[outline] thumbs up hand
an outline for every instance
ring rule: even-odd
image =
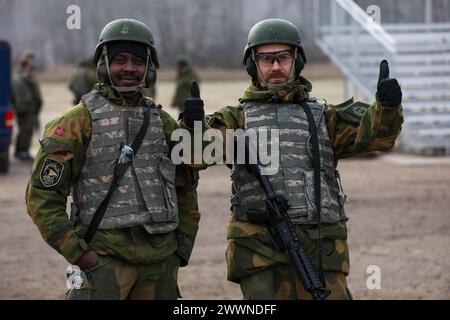
[[[204,103],[200,96],[200,92],[198,84],[195,80],[191,86],[191,97],[185,100],[184,104],[183,113],[183,118],[185,125],[189,128],[194,128],[194,121],[203,121],[205,113],[204,110]]]
[[[392,108],[400,105],[402,98],[402,92],[397,80],[389,78],[389,72],[390,74],[388,63],[385,59],[380,64],[380,69],[377,87],[376,100],[383,106]]]

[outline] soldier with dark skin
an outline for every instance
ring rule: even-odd
[[[402,92],[396,79],[389,79],[389,70],[386,60],[381,63],[376,101],[371,104],[350,100],[338,105],[331,105],[324,100],[309,96],[313,85],[301,75],[306,59],[298,30],[291,22],[279,19],[268,19],[256,23],[250,31],[244,53],[243,62],[252,81],[239,101],[239,106],[227,106],[205,118],[203,102],[197,92],[185,102],[182,125],[190,130],[196,121],[203,121],[203,129],[212,128],[222,131],[223,141],[226,146],[226,129],[239,129],[250,130],[279,129],[279,165],[277,173],[268,176],[276,195],[284,198],[290,206],[287,213],[303,246],[308,254],[323,283],[331,292],[327,299],[352,299],[346,279],[350,271],[349,249],[347,242],[347,217],[344,210],[344,196],[337,168],[337,160],[374,151],[385,151],[392,148],[400,132],[403,121],[401,102]],[[278,250],[271,238],[265,223],[267,206],[265,202],[266,195],[253,174],[247,170],[245,165],[234,164],[231,173],[232,184],[231,213],[227,234],[228,244],[226,253],[228,280],[240,284],[244,299],[312,299],[305,289],[286,251]],[[315,204],[313,160],[308,119],[301,104],[305,104],[311,109],[318,132],[321,180],[320,225]]]
[[[199,216],[196,190],[198,177],[184,165],[175,166],[170,158],[170,151],[173,146],[170,137],[178,125],[173,118],[142,93],[143,89],[155,84],[158,59],[151,31],[144,23],[133,19],[118,19],[107,24],[102,30],[94,57],[100,83],[77,104],[46,125],[26,192],[26,200],[28,212],[41,233],[44,240],[70,263],[78,266],[85,274],[87,279],[81,288],[69,288],[66,299],[176,299],[179,295],[177,284],[178,268],[188,264],[198,228]],[[144,110],[150,110],[150,122],[141,145],[109,201],[107,209],[92,240],[88,244],[85,239],[86,232],[99,205],[105,197],[115,174],[114,169],[124,144],[131,145],[144,121]],[[66,201],[70,194],[73,201],[69,219],[66,213]]]
[[[19,63],[19,67],[12,82],[12,105],[16,115],[18,126],[18,134],[16,140],[15,157],[24,160],[33,160],[33,158],[29,152],[34,130],[38,124],[39,115],[42,105],[42,98],[39,85],[35,78],[34,71],[35,55],[29,52],[25,52],[21,57]]]
[[[177,68],[176,70],[177,74],[176,83],[176,87],[174,95],[172,101],[172,106],[177,109],[181,111],[183,107],[185,100],[190,97],[190,90],[191,86],[194,81],[199,82],[199,78],[193,69],[191,64],[188,58],[184,56],[178,56],[176,62]]]

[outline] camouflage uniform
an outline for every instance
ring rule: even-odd
[[[69,289],[67,299],[177,299],[177,267],[188,265],[198,227],[199,216],[196,190],[197,178],[186,166],[175,166],[170,159],[170,151],[173,146],[170,138],[177,125],[176,121],[142,93],[143,88],[151,87],[156,80],[156,70],[159,65],[151,31],[144,23],[133,19],[118,19],[107,24],[101,32],[94,56],[100,83],[96,84],[93,91],[82,97],[81,102],[47,124],[26,191],[26,200],[28,212],[45,240],[72,264],[79,263],[85,268],[86,280],[81,288]],[[150,113],[150,122],[141,145],[108,202],[108,207],[92,240],[87,244],[84,237],[97,209],[105,197],[115,175],[115,169],[123,144],[131,145],[144,121],[144,106]],[[107,52],[113,47],[119,50],[136,50],[146,51],[146,70],[139,85],[122,87],[111,83],[109,63],[114,57]],[[66,213],[66,202],[69,195],[74,199],[69,219]],[[138,99],[130,106],[124,96],[123,92],[130,92]],[[87,267],[91,261],[84,254],[91,251],[97,252],[97,259]],[[81,256],[90,261],[80,263]]]
[[[199,216],[196,189],[196,184],[187,180],[192,176],[185,166],[177,168],[176,188],[179,211],[179,223],[174,231],[150,234],[141,225],[119,229],[99,229],[88,247],[82,238],[87,229],[87,225],[78,219],[69,222],[66,212],[66,200],[85,165],[86,151],[90,142],[92,131],[92,121],[89,113],[84,104],[80,103],[46,125],[40,149],[34,163],[31,178],[26,189],[26,199],[28,211],[46,241],[72,264],[78,260],[82,254],[91,249],[98,253],[99,257],[87,273],[93,290],[71,290],[68,297],[77,298],[176,298],[176,280],[178,265],[185,266],[189,260],[198,228]],[[57,183],[47,188],[42,182],[42,172],[47,159],[55,161],[65,167]],[[124,102],[112,88],[104,85],[96,85],[96,89],[106,98],[118,106],[123,106]],[[160,110],[161,119],[163,124],[165,138],[169,143],[171,132],[177,128],[176,122],[164,111]]]
[[[33,72],[21,67],[18,70],[12,82],[12,98],[13,106],[17,119],[19,130],[16,140],[16,155],[20,152],[24,152],[28,153],[30,147],[34,129],[42,106],[42,98],[39,85],[35,79]]]
[[[90,92],[95,84],[98,82],[96,73],[96,69],[91,60],[84,60],[79,63],[70,80],[69,84],[69,88],[72,92],[74,94],[74,98],[73,103],[78,104],[82,96]]]
[[[205,128],[217,129],[222,132],[223,151],[227,148],[227,129],[238,130],[254,136],[268,130],[278,129],[279,140],[268,140],[268,146],[277,141],[279,166],[268,175],[275,196],[283,198],[289,205],[286,213],[294,227],[300,241],[317,271],[322,274],[324,283],[331,292],[327,299],[352,299],[345,280],[350,268],[344,200],[345,199],[336,167],[339,159],[373,151],[384,151],[392,148],[400,132],[403,120],[401,104],[401,89],[396,79],[390,79],[387,60],[381,62],[376,96],[378,100],[370,105],[351,99],[339,105],[330,105],[325,100],[311,97],[312,84],[300,74],[307,60],[298,30],[291,22],[280,19],[267,19],[257,23],[250,30],[244,52],[243,63],[252,80],[250,85],[241,97],[239,106],[223,108],[207,118]],[[228,280],[239,283],[245,299],[312,299],[310,295],[304,288],[287,252],[277,250],[266,227],[267,197],[259,182],[254,175],[247,171],[245,164],[233,164],[231,174],[232,186],[231,207],[232,211],[227,233],[228,245],[226,254],[228,274]],[[185,101],[182,125],[191,130],[195,122],[204,119],[204,107],[197,88],[192,85],[192,97]],[[320,162],[320,186],[321,190],[320,209],[316,208],[314,162],[309,120],[316,123]],[[285,82],[270,81],[270,72],[283,74]],[[271,44],[273,52],[262,51],[258,54],[257,47]],[[219,138],[214,135],[214,149]],[[308,119],[306,109],[314,118]],[[206,168],[205,164],[192,168]],[[273,67],[276,60],[279,68]]]
[[[176,90],[173,97],[171,106],[178,108],[181,112],[182,111],[185,100],[190,97],[190,90],[191,86],[194,81],[200,81],[197,75],[192,68],[191,64],[186,60],[184,59],[177,62],[185,67],[184,68],[183,72],[177,75],[176,84]]]
[[[299,277],[286,253],[274,250],[267,228],[260,224],[251,223],[238,212],[232,212],[227,234],[228,244],[226,256],[229,281],[240,283],[244,299],[311,299],[310,294],[305,291]],[[335,160],[378,150],[383,151],[392,148],[399,134],[403,120],[401,107],[393,108],[382,107],[378,102],[368,105],[351,99],[339,105],[324,104],[324,118]],[[295,223],[295,227],[301,241],[317,270],[319,265],[318,253],[319,243],[322,242],[322,264],[327,288],[332,289],[328,299],[352,299],[345,280],[350,268],[347,237],[346,217],[344,213],[341,219],[333,223],[321,223],[320,234],[314,220],[291,219]],[[256,88],[252,83],[240,100],[241,106],[223,108],[209,117],[206,127],[222,130],[225,147],[226,129],[245,129],[247,124],[243,107],[246,102],[271,104],[273,109],[287,103],[291,104],[291,108],[300,108],[298,103],[302,101],[315,102],[320,99],[308,97],[313,85],[305,78],[301,77],[294,91],[278,91],[276,95],[282,99],[278,102],[273,102],[274,91]],[[281,162],[285,156],[280,148]],[[235,197],[235,193],[232,198],[232,208]]]

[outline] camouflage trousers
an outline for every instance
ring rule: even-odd
[[[228,280],[240,284],[244,299],[311,299],[311,295],[305,290],[298,275],[287,254],[283,251],[275,250],[267,229],[261,225],[252,224],[232,218],[228,228],[228,244],[226,256],[227,260]],[[349,254],[347,242],[347,230],[344,222],[334,224],[322,225],[320,232],[312,225],[296,225],[296,231],[302,244],[312,261],[317,271],[319,264],[319,248],[321,243],[322,251],[322,264],[327,288],[332,291],[328,299],[352,299],[351,295],[347,287],[346,277],[349,273]]]
[[[66,295],[66,299],[71,300],[154,300],[175,300],[179,295],[177,284],[177,278],[180,258],[174,254],[166,260],[152,264],[129,264],[112,256],[105,256],[99,255],[96,261],[85,273],[88,280],[80,289],[69,289]]]
[[[252,275],[241,279],[240,284],[243,298],[249,300],[311,300],[311,294],[306,291],[293,265],[278,265],[280,266],[271,267],[258,272]],[[331,292],[326,300],[351,300],[352,298],[347,286],[345,273],[340,272],[336,272],[324,271],[326,286]]]

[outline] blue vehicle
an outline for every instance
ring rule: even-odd
[[[9,147],[11,142],[14,120],[14,114],[11,105],[11,50],[8,42],[0,40],[0,172],[7,172],[9,168]]]

